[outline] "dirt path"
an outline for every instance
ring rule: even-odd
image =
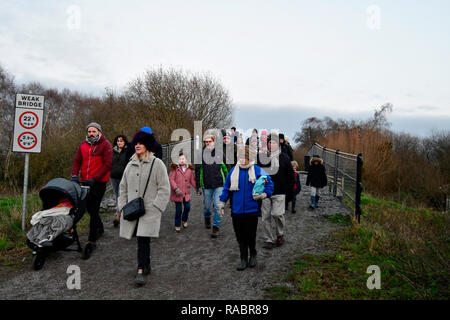
[[[81,260],[79,252],[58,252],[47,258],[44,268],[38,272],[30,270],[0,283],[0,296],[4,299],[201,299],[264,299],[264,287],[273,285],[277,274],[284,271],[295,256],[307,253],[317,254],[331,251],[325,244],[333,232],[340,230],[342,227],[325,219],[324,215],[339,213],[350,214],[339,202],[327,194],[322,195],[320,208],[310,212],[307,207],[309,195],[309,188],[304,186],[304,177],[302,177],[303,189],[297,200],[297,214],[286,211],[286,243],[281,247],[268,251],[262,248],[261,221],[259,221],[257,238],[258,264],[256,268],[236,272],[236,267],[239,261],[239,252],[228,209],[222,223],[221,233],[218,239],[210,239],[210,231],[204,228],[202,198],[193,194],[189,223],[189,227],[178,234],[173,231],[174,204],[170,203],[162,218],[160,236],[151,242],[152,271],[146,286],[139,288],[134,285],[137,249],[136,239],[129,241],[118,237],[118,229],[112,228],[112,216],[104,221],[106,234],[98,241],[98,248],[88,261]],[[68,278],[67,269],[69,265],[78,265],[81,270],[81,290],[68,290],[66,283]],[[82,236],[82,242],[85,243],[87,236]]]

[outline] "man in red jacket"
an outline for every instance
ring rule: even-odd
[[[103,224],[99,215],[100,205],[106,189],[106,185],[110,177],[110,172],[112,165],[112,157],[113,153],[111,144],[102,134],[102,128],[98,123],[92,122],[87,125],[87,135],[85,140],[80,144],[75,157],[72,168],[72,181],[83,184],[89,186],[90,189],[87,200],[87,210],[90,216],[90,228],[88,242],[83,250],[82,259],[88,259],[93,251],[96,247],[96,241],[104,232]]]

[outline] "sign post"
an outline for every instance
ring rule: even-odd
[[[29,153],[41,153],[42,128],[44,105],[44,95],[22,94],[16,94],[16,102],[14,130],[13,145],[13,152],[20,152],[25,153],[24,182],[23,190],[22,225],[22,230],[25,230],[26,224],[26,206],[28,182],[29,162]]]

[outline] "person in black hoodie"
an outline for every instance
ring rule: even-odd
[[[274,184],[274,191],[271,197],[263,199],[261,207],[263,228],[263,233],[265,244],[263,248],[268,249],[272,249],[274,245],[281,246],[284,242],[284,232],[285,220],[284,216],[285,210],[285,201],[292,200],[295,181],[295,178],[290,159],[285,153],[280,151],[279,138],[277,134],[270,134],[267,138],[268,153],[265,157],[265,160],[261,154],[258,155],[258,163],[271,177]],[[276,239],[272,231],[272,217],[275,222],[276,228]],[[264,161],[270,159],[270,162]]]
[[[280,147],[282,152],[286,153],[290,160],[291,161],[293,161],[293,150],[291,146],[286,143],[284,134],[280,133],[279,135]]]
[[[120,213],[117,205],[117,201],[119,194],[119,185],[122,178],[123,173],[128,162],[129,158],[126,157],[128,145],[128,141],[125,135],[119,135],[114,138],[113,145],[113,156],[111,172],[110,177],[110,181],[115,195],[116,207],[116,213],[113,222],[114,227],[118,227],[120,220]]]
[[[325,167],[323,164],[323,160],[317,155],[313,155],[310,161],[310,165],[307,176],[306,185],[311,187],[311,199],[310,208],[313,209],[319,207],[319,198],[320,200],[319,190],[327,185],[327,179]]]

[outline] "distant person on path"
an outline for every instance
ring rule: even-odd
[[[196,179],[197,193],[201,195],[201,190],[203,190],[204,199],[203,203],[204,207],[204,215],[205,227],[210,230],[211,224],[212,206],[214,201],[214,207],[213,224],[211,238],[217,238],[220,230],[221,219],[218,213],[219,198],[223,188],[228,171],[227,167],[223,161],[223,154],[215,148],[215,135],[206,135],[204,139],[205,146],[202,151],[203,152],[202,163],[195,165],[195,175]]]
[[[175,213],[175,230],[178,234],[181,230],[181,225],[185,228],[187,228],[190,209],[191,192],[190,188],[191,184],[195,189],[196,187],[195,177],[193,164],[187,164],[186,156],[182,153],[180,153],[178,163],[172,163],[170,167],[169,182],[170,180],[171,191],[170,200],[175,203],[176,212]]]
[[[104,227],[99,215],[100,205],[106,189],[106,185],[110,177],[110,171],[112,167],[112,161],[113,153],[111,144],[102,133],[102,127],[97,122],[92,122],[87,125],[87,135],[84,141],[80,145],[75,156],[72,167],[72,176],[71,180],[81,184],[89,186],[90,190],[87,197],[87,210],[90,216],[90,226],[88,242],[83,250],[82,255],[82,259],[89,259],[93,250],[96,248],[96,241],[104,232]]]
[[[273,191],[273,184],[269,176],[265,171],[255,164],[256,154],[250,156],[251,150],[247,145],[244,152],[239,152],[239,161],[237,165],[233,167],[227,177],[220,199],[219,210],[221,216],[223,218],[225,202],[229,199],[233,199],[232,203],[231,214],[234,229],[236,237],[240,250],[240,263],[236,270],[241,271],[248,267],[255,267],[257,254],[256,245],[256,235],[258,220],[258,201],[271,196]],[[253,195],[253,189],[256,181],[262,176],[266,176],[266,181],[263,192]],[[250,251],[250,260],[248,258]]]
[[[120,220],[120,212],[118,209],[118,204],[117,200],[119,195],[119,185],[124,171],[129,159],[126,157],[128,145],[129,144],[125,135],[119,135],[114,138],[113,145],[113,155],[111,172],[110,177],[111,184],[115,195],[116,207],[116,213],[113,222],[114,227],[118,227]]]
[[[236,146],[232,141],[232,134],[224,130],[222,131],[223,139],[223,146],[224,162],[227,167],[228,171],[229,171],[236,165],[237,161],[237,150]]]
[[[281,246],[285,242],[284,235],[285,219],[284,215],[285,211],[285,202],[291,200],[295,181],[294,174],[291,163],[287,155],[280,150],[279,142],[279,138],[277,134],[270,134],[268,137],[268,147],[270,162],[267,164],[261,163],[261,167],[270,175],[274,186],[274,191],[271,198],[266,198],[262,200],[261,213],[262,211],[263,233],[265,244],[263,248],[268,249],[272,249],[274,245]],[[272,226],[272,219],[275,221],[276,237],[273,235]]]
[[[313,155],[310,161],[310,165],[307,176],[306,185],[311,187],[311,198],[310,209],[319,208],[319,201],[320,197],[319,190],[327,185],[327,177],[325,167],[323,164],[323,160],[317,155]]]
[[[267,132],[266,130],[262,130],[261,132],[260,143],[259,153],[267,153]]]
[[[295,181],[293,193],[292,202],[292,206],[291,211],[292,213],[296,213],[295,206],[296,208],[296,198],[299,193],[300,193],[301,189],[300,175],[298,171],[299,171],[299,167],[297,161],[292,161],[291,163],[293,168],[295,177]],[[286,206],[285,209],[288,210],[288,202],[286,202]]]
[[[126,204],[136,198],[142,196],[148,181],[148,186],[144,196],[145,210],[145,214],[136,220],[132,221],[124,220],[122,214],[120,224],[120,237],[130,240],[136,234],[138,247],[137,254],[138,267],[135,279],[135,283],[143,286],[146,282],[146,276],[151,272],[150,249],[150,243],[151,237],[159,237],[161,218],[161,214],[165,210],[170,198],[170,185],[166,167],[161,159],[156,158],[150,150],[154,149],[155,140],[152,134],[142,131],[138,131],[134,136],[131,143],[136,152],[131,158],[126,167],[121,181],[118,201],[120,212]]]
[[[285,139],[284,134],[280,133],[279,136],[280,143],[280,147],[282,152],[287,154],[291,162],[292,160],[293,162],[293,150],[291,146],[286,143]]]
[[[231,127],[231,135],[232,141],[235,145],[237,143],[238,135],[238,133],[236,131],[236,127]]]

